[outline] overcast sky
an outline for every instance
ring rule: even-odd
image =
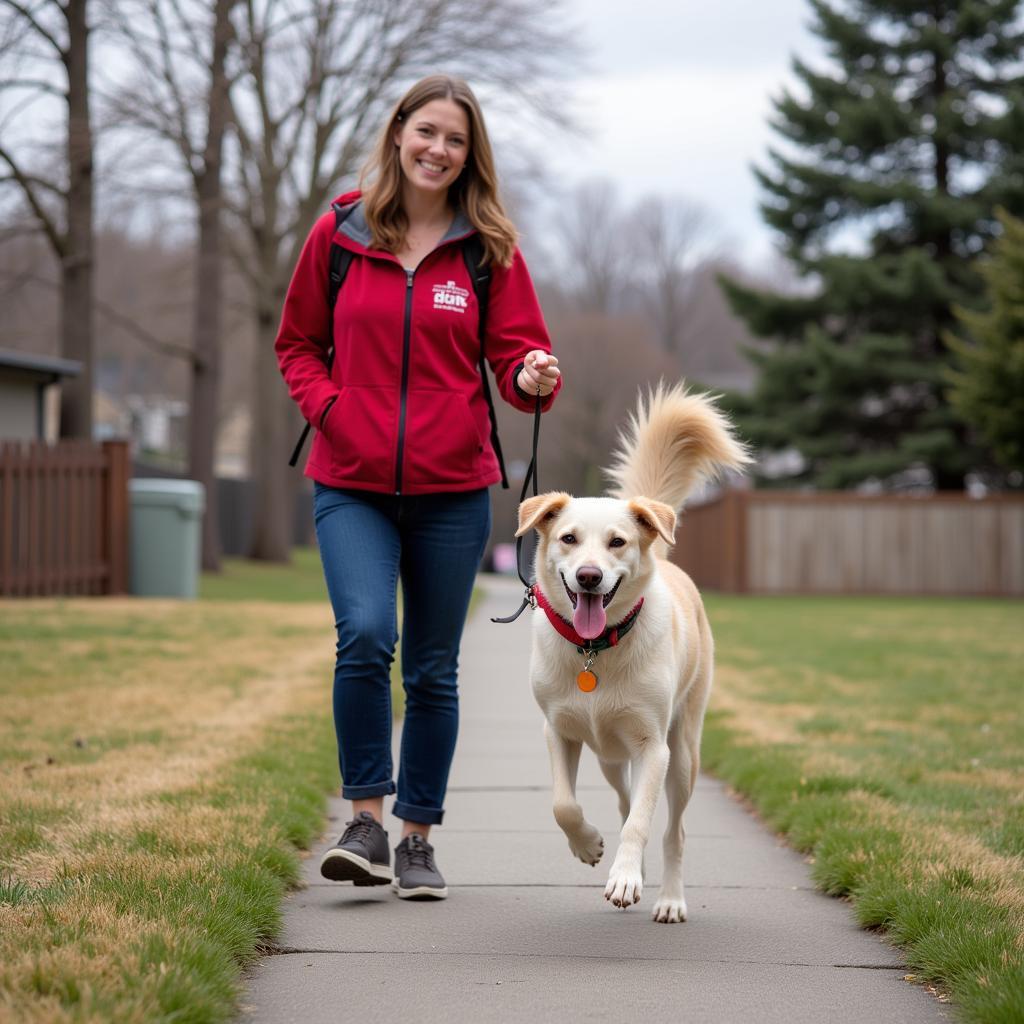
[[[585,35],[592,71],[575,83],[580,112],[587,123],[583,138],[554,142],[547,154],[550,169],[567,181],[606,176],[618,184],[625,199],[651,192],[680,194],[705,206],[742,261],[753,266],[770,252],[771,236],[758,214],[759,192],[749,166],[754,162],[764,165],[771,134],[767,124],[773,96],[795,79],[789,68],[793,54],[817,65],[823,46],[807,29],[811,10],[805,0],[610,0],[570,0]]]

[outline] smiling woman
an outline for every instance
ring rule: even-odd
[[[466,82],[438,74],[418,83],[397,103],[380,134],[358,192],[342,196],[313,229],[292,279],[276,346],[283,375],[308,422],[319,428],[305,473],[314,480],[317,538],[338,634],[333,697],[343,795],[353,803],[353,820],[320,864],[324,877],[366,886],[391,883],[402,898],[444,899],[448,892],[426,837],[440,821],[458,724],[457,653],[472,587],[490,528],[488,486],[503,478],[491,439],[485,360],[493,371],[502,399],[523,412],[549,408],[561,379],[541,312],[510,221],[500,202],[489,139],[478,102]],[[402,669],[406,711],[397,782],[391,755],[390,667],[394,652],[396,590],[400,582],[403,600]],[[397,794],[394,813],[403,823],[392,875],[388,837],[382,825],[384,796]],[[344,298],[332,306],[325,299],[337,252],[347,261]]]
[[[469,121],[465,110],[452,100],[445,98],[430,101],[403,120],[401,127],[395,134],[395,141],[399,149],[399,160],[405,177],[404,186],[406,208],[420,191],[427,201],[435,194],[452,186],[465,166],[469,149]]]

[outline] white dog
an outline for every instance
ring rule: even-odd
[[[682,818],[697,777],[701,729],[712,682],[713,641],[698,591],[685,572],[663,559],[674,539],[676,511],[699,480],[750,462],[749,455],[707,396],[689,394],[681,387],[657,388],[631,419],[609,474],[615,485],[611,497],[579,498],[553,491],[521,503],[517,536],[533,528],[538,532],[531,680],[534,694],[543,712],[553,774],[554,815],[576,857],[594,866],[603,854],[603,839],[586,819],[574,793],[582,743],[595,750],[602,772],[617,793],[624,826],[603,896],[623,909],[641,899],[643,857],[658,796],[664,785],[670,817],[664,839],[664,876],[652,917],[661,923],[686,920],[682,865],[684,838]]]

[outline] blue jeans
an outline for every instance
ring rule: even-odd
[[[314,513],[318,543],[337,630],[337,654],[334,678],[333,705],[344,798],[363,799],[396,793],[391,752],[390,670],[397,638],[396,590],[400,578],[403,596],[401,664],[406,703],[394,813],[400,818],[422,824],[436,824],[442,821],[444,796],[458,729],[457,669],[459,644],[476,574],[490,530],[491,516],[488,490],[403,496],[334,488],[315,483]]]

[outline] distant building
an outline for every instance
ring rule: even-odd
[[[0,349],[0,440],[44,440],[51,443],[58,441],[60,428],[60,382],[63,378],[78,376],[82,368],[80,362]]]
[[[215,453],[215,475],[220,478],[235,479],[244,479],[248,476],[249,448],[252,426],[252,418],[249,410],[241,406],[236,406],[223,419],[218,429]]]
[[[127,439],[131,437],[132,418],[130,412],[119,398],[103,390],[95,390],[93,396],[93,411],[94,433],[98,440],[119,439]]]
[[[105,390],[97,390],[94,396],[94,413],[95,433],[98,440],[129,439],[133,457],[144,462],[155,460],[166,469],[185,470],[189,408],[187,402],[161,395],[118,395]],[[251,431],[251,413],[243,407],[237,406],[224,416],[217,430],[214,473],[218,478],[243,479],[247,476],[249,439]]]
[[[134,455],[151,454],[183,459],[185,454],[188,407],[186,402],[161,395],[135,395],[117,396],[104,391],[96,391],[94,398],[95,433],[98,439],[129,438]]]
[[[131,436],[134,444],[139,450],[171,455],[185,453],[188,405],[183,401],[162,396],[128,395],[124,401],[131,414]]]

